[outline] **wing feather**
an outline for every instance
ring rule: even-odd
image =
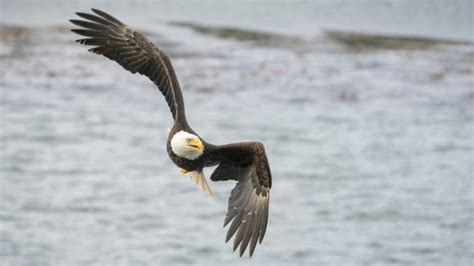
[[[96,46],[88,50],[88,51],[105,56],[110,59],[115,61],[127,70],[133,73],[139,73],[146,76],[156,84],[164,96],[175,120],[180,116],[184,118],[184,102],[179,84],[175,73],[171,63],[168,57],[160,48],[156,46],[148,39],[125,24],[107,13],[96,9],[92,9],[94,14],[82,13],[75,13],[80,17],[85,20],[71,19],[70,22],[80,27],[79,29],[72,29],[71,31],[88,38],[76,40],[84,45]]]
[[[211,176],[211,180],[216,181],[234,180],[238,181],[229,198],[228,210],[224,220],[224,226],[230,224],[226,237],[226,243],[234,236],[233,251],[240,247],[239,253],[241,257],[249,246],[249,255],[252,256],[256,247],[257,242],[261,243],[265,234],[268,220],[269,201],[271,184],[271,175],[263,145],[261,143],[251,142],[219,146],[209,157],[209,162],[218,162],[220,163]]]

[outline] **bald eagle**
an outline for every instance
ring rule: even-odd
[[[261,243],[265,234],[268,220],[270,189],[272,184],[271,173],[264,147],[260,142],[246,142],[223,145],[214,145],[205,141],[191,128],[186,119],[183,96],[176,75],[169,58],[161,49],[145,37],[114,17],[100,10],[92,9],[93,13],[75,13],[84,20],[69,20],[74,24],[82,28],[71,30],[87,38],[76,40],[80,44],[93,46],[89,51],[106,57],[116,62],[130,72],[144,75],[154,82],[164,96],[172,114],[174,122],[167,141],[167,152],[173,163],[179,167],[181,172],[188,175],[200,189],[212,196],[213,194],[203,174],[204,167],[218,166],[209,178],[213,181],[235,180],[237,183],[228,200],[228,209],[224,221],[224,227],[231,222],[226,238],[227,243],[235,234],[233,248],[234,252],[240,245],[240,257],[244,253],[248,245],[250,257],[254,252],[257,242]]]

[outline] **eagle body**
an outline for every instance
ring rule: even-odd
[[[174,122],[167,141],[167,152],[171,160],[180,170],[191,178],[200,189],[212,196],[212,192],[203,173],[203,168],[211,166],[217,166],[209,178],[213,181],[237,181],[236,186],[231,192],[228,203],[228,209],[224,219],[224,226],[230,224],[226,237],[226,242],[234,236],[233,250],[239,248],[240,257],[249,247],[249,256],[253,255],[257,242],[261,243],[264,237],[268,222],[270,191],[272,183],[270,168],[263,144],[259,142],[245,142],[222,145],[214,145],[203,140],[189,125],[186,119],[184,100],[178,80],[169,58],[161,49],[145,37],[114,17],[100,10],[92,9],[92,13],[76,13],[82,20],[73,19],[69,21],[81,28],[71,30],[85,38],[77,40],[80,44],[92,46],[88,51],[104,56],[118,63],[128,71],[132,73],[138,73],[147,77],[155,84],[163,95],[171,112]]]

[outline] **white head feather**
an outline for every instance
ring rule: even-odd
[[[183,157],[189,160],[194,160],[201,156],[203,152],[203,150],[199,150],[191,147],[188,145],[190,141],[198,141],[202,146],[202,141],[200,140],[198,136],[195,135],[184,131],[180,131],[175,134],[171,140],[171,148],[174,153],[180,157]]]

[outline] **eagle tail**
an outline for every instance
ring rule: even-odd
[[[206,192],[210,197],[214,196],[214,194],[211,190],[205,177],[202,171],[191,171],[193,172],[188,172],[188,175],[189,177],[201,191]]]

